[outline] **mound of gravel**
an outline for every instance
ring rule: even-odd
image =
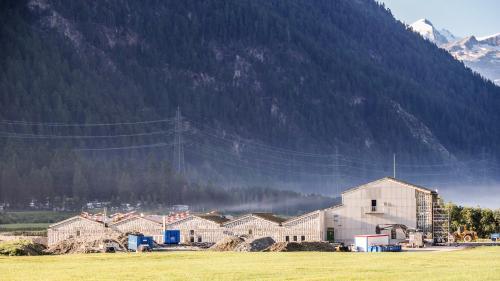
[[[334,245],[327,242],[301,242],[302,246],[304,249],[304,251],[310,251],[329,252],[335,252],[336,250],[335,246]]]
[[[286,252],[303,251],[303,248],[301,244],[296,242],[277,242],[266,249],[263,251],[270,252]]]
[[[112,238],[94,239],[74,238],[70,238],[62,241],[50,247],[46,250],[46,253],[51,254],[64,254],[87,253],[100,253],[108,251],[111,249],[112,252],[121,251],[127,251],[126,244],[123,244],[123,240],[122,237],[114,237]]]
[[[242,243],[239,244],[234,250],[234,251],[245,252],[257,252],[262,251],[268,248],[275,243],[274,239],[270,237],[261,237],[263,238],[258,238],[250,240],[247,240]]]
[[[230,237],[226,237],[212,246],[211,248],[210,246],[210,250],[215,251],[232,251],[242,243],[244,242],[244,239],[234,236],[228,236]]]

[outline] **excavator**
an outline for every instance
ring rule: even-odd
[[[399,229],[403,232],[407,241],[405,244],[409,247],[415,248],[417,247],[419,248],[424,246],[424,244],[423,233],[414,229],[409,229],[406,225],[400,224],[380,224],[376,226],[376,232],[377,234],[381,234],[382,232],[387,230],[391,231],[391,237],[393,232],[393,231],[397,231]]]
[[[470,230],[467,229],[467,226],[463,225],[458,228],[457,231],[454,232],[450,235],[454,242],[462,241],[467,242],[473,242],[477,240],[478,238],[477,232]]]

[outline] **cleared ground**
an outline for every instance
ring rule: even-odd
[[[223,252],[198,252],[104,254],[28,257],[0,257],[0,277],[1,281],[14,280],[500,280],[500,247],[481,247],[481,248],[452,251],[392,253],[329,253],[307,252],[283,253],[245,253]]]

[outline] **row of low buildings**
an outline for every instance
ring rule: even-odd
[[[421,231],[427,239],[437,239],[445,232],[440,212],[440,200],[436,191],[388,177],[347,190],[342,193],[342,204],[318,210],[296,217],[285,219],[270,213],[251,213],[231,219],[217,213],[201,214],[190,214],[173,219],[163,217],[133,216],[111,223],[104,223],[80,216],[73,217],[50,226],[48,232],[48,243],[51,245],[70,237],[97,237],[112,232],[126,233],[137,232],[152,236],[157,240],[161,240],[163,230],[181,230],[181,242],[216,242],[227,236],[238,236],[243,235],[257,237],[270,236],[276,241],[326,241],[347,243],[352,243],[355,235],[372,234],[376,232],[380,225],[387,225],[396,224]],[[390,230],[392,240],[404,240],[406,235],[401,229]]]

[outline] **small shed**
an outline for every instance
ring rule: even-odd
[[[367,252],[370,245],[371,246],[384,246],[389,245],[389,235],[385,234],[371,234],[369,235],[357,235],[354,237],[355,245],[355,250],[359,252]]]

